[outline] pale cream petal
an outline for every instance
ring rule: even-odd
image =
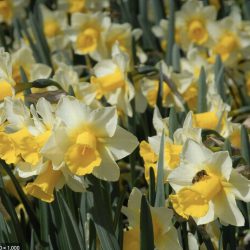
[[[169,175],[167,179],[172,187],[177,192],[182,188],[186,186],[192,185],[192,181],[195,175],[199,170],[197,170],[193,164],[184,164],[186,165],[182,165],[173,170]]]
[[[93,173],[97,178],[107,181],[118,181],[120,174],[120,169],[116,162],[114,160],[111,154],[108,149],[103,146],[104,145],[99,145],[98,147],[98,151],[100,155],[102,160],[100,166],[94,168]]]
[[[66,128],[60,127],[54,131],[50,137],[47,142],[41,150],[41,154],[46,158],[52,161],[53,167],[57,171],[61,166],[64,160],[64,156],[69,146],[70,145],[68,136],[65,129]]]
[[[49,78],[50,74],[51,74],[52,70],[49,66],[42,64],[33,64],[30,71],[30,81],[34,81],[38,79],[45,79]]]
[[[128,202],[128,207],[135,210],[140,210],[141,204],[142,193],[141,192],[138,188],[133,188],[130,194]]]
[[[199,245],[198,241],[193,234],[188,232],[188,246],[190,250],[199,250]]]
[[[246,202],[250,202],[250,181],[235,170],[233,170],[231,174],[229,182],[233,185],[232,190],[236,197],[237,198]]]
[[[157,249],[158,250],[180,250],[182,249],[178,241],[178,235],[176,230],[173,226],[168,232],[163,235],[159,235],[161,236],[157,237],[157,240],[155,240],[155,245]]]
[[[215,215],[218,216],[221,221],[235,226],[244,226],[245,222],[245,220],[241,212],[237,206],[235,198],[233,194],[231,193],[226,193],[222,191],[213,199],[215,210]]]
[[[38,114],[42,117],[43,121],[46,125],[52,125],[54,120],[53,110],[52,105],[43,97],[39,99],[36,105],[36,109]]]
[[[83,124],[83,123],[87,118],[90,112],[86,106],[79,102],[76,98],[68,96],[66,96],[61,98],[58,104],[56,112],[56,115],[61,118],[61,119],[65,124],[67,127],[72,128],[78,127],[78,126]]]
[[[139,143],[136,137],[131,133],[127,131],[119,126],[117,126],[114,136],[105,140],[105,144],[109,149],[114,157],[115,160],[118,160],[123,158],[132,153]]]
[[[104,108],[100,108],[93,111],[92,111],[87,119],[88,122],[91,130],[95,133],[96,137],[112,137],[115,133],[117,126],[118,117],[117,112],[115,107],[106,107]]]
[[[215,173],[220,176],[222,176],[227,180],[229,180],[232,169],[232,161],[227,151],[220,151],[222,152],[217,152],[213,153],[212,157],[208,160],[207,165],[208,165],[210,170],[211,170]]]
[[[196,142],[192,140],[186,140],[188,141],[184,144],[183,151],[183,160],[190,163],[196,164],[200,164],[209,159],[212,157],[213,157],[213,153],[203,145]]]

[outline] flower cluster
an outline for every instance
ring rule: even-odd
[[[249,121],[250,101],[250,14],[248,1],[201,1],[197,0],[177,1],[142,1],[60,0],[56,1],[2,0],[0,5],[0,213],[2,199],[4,209],[0,218],[1,223],[9,218],[8,210],[12,199],[17,203],[15,220],[24,223],[35,218],[34,208],[42,213],[49,207],[51,212],[44,217],[54,222],[45,231],[62,231],[56,221],[60,216],[62,225],[66,225],[61,238],[67,233],[67,219],[77,240],[82,236],[87,246],[82,249],[93,249],[100,244],[102,249],[144,249],[143,244],[148,244],[148,249],[167,250],[215,248],[235,249],[236,245],[243,246],[248,236],[250,191],[249,169],[250,163]],[[61,246],[58,242],[52,243],[52,236],[41,240],[36,232],[39,239],[59,250]],[[233,245],[228,246],[227,240],[230,236],[234,241]],[[22,209],[26,210],[24,222],[22,216]]]

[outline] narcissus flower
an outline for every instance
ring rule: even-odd
[[[69,39],[65,33],[65,31],[67,27],[67,17],[66,12],[62,11],[52,11],[43,5],[42,4],[41,8],[43,19],[43,26],[44,34],[46,37],[51,50],[53,51],[63,49],[68,44],[69,40]]]
[[[117,181],[120,173],[119,168],[115,161],[126,156],[134,150],[138,143],[137,138],[117,125],[117,115],[115,107],[103,108],[92,110],[84,104],[72,97],[63,97],[59,103],[56,112],[57,117],[62,120],[62,125],[55,130],[53,132],[47,143],[42,150],[42,154],[48,159],[52,161],[53,169],[57,170],[66,165],[70,172],[76,175],[81,176],[92,173],[98,178],[111,181]]]
[[[168,137],[169,132],[168,129],[168,119],[166,118],[162,119],[159,113],[158,109],[155,109],[154,114],[154,126],[156,126],[157,135],[152,137],[148,138],[149,143],[143,140],[140,144],[140,154],[144,161],[145,171],[145,177],[148,182],[149,180],[149,170],[151,166],[154,170],[156,176],[157,174],[157,165],[158,157],[160,149],[160,145],[161,135],[165,126],[164,132],[166,136],[165,138],[164,155],[164,163],[165,181],[167,181],[167,175],[174,169],[179,166],[180,162],[180,158],[184,144],[188,139],[192,139],[198,142],[201,142],[201,129],[193,127],[192,120],[192,114],[193,113],[189,112],[184,122],[183,127],[176,130],[173,136],[173,140]]]
[[[250,42],[249,37],[249,32],[245,32],[243,28],[245,24],[242,20],[240,11],[237,7],[233,7],[231,11],[230,15],[216,23],[210,25],[209,29],[214,40],[214,44],[211,49],[211,56],[209,60],[211,63],[215,63],[215,56],[219,54],[225,64],[231,66],[235,64],[236,62],[240,60],[245,56],[244,53],[249,50]]]
[[[180,43],[183,48],[186,49],[193,43],[197,45],[207,45],[210,41],[210,33],[208,29],[208,25],[212,22],[216,20],[216,10],[214,6],[203,6],[202,2],[196,0],[192,0],[187,2],[182,6],[181,10],[176,12],[176,18],[177,26],[180,27],[180,38],[181,42]]]
[[[250,181],[245,178],[234,169],[232,169],[232,161],[228,152],[225,151],[213,153],[203,145],[189,139],[184,146],[180,166],[172,171],[168,177],[168,181],[177,193],[169,197],[175,211],[184,218],[191,216],[197,221],[197,224],[205,224],[214,220],[218,217],[222,223],[238,226],[243,226],[245,222],[244,218],[236,203],[236,198],[246,202],[250,202]]]
[[[98,13],[91,14],[75,13],[71,17],[72,30],[71,39],[73,43],[73,47],[76,54],[85,55],[90,55],[94,59],[98,61],[102,60],[103,49],[105,49],[104,44],[104,37],[106,32],[110,25],[110,18],[103,13]]]
[[[28,5],[30,1],[28,0],[21,0],[17,1],[9,0],[2,0],[0,3],[0,22],[4,22],[11,25],[13,18],[22,17],[25,15],[25,10],[24,8]]]
[[[91,84],[95,87],[96,97],[97,99],[101,99],[104,96],[108,103],[112,105],[116,105],[118,109],[122,111],[126,114],[131,117],[132,115],[132,108],[130,102],[134,97],[135,93],[134,88],[132,84],[128,78],[128,69],[129,59],[127,54],[122,52],[119,47],[118,42],[113,46],[112,53],[112,59],[107,60],[103,60],[96,64],[94,68],[94,75],[91,79]],[[90,89],[93,91],[93,88]]]
[[[171,223],[172,215],[173,217],[173,212],[169,209],[165,207],[150,207],[154,236],[154,240],[155,246],[157,250],[177,250],[181,249],[178,240],[177,231]],[[122,207],[122,212],[128,217],[130,229],[124,232],[123,249],[126,250],[133,249],[137,250],[140,249],[140,212],[142,193],[136,188],[134,188],[131,193],[129,198],[127,207]]]

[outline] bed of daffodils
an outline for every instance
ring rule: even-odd
[[[63,249],[92,250],[96,249],[113,250],[187,250],[210,249],[241,250],[250,248],[250,145],[248,133],[250,129],[250,0],[165,0],[13,0],[1,0],[0,6],[0,249]]]

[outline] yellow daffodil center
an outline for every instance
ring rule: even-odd
[[[92,84],[96,84],[97,88],[97,97],[98,99],[102,97],[103,95],[114,91],[119,88],[124,87],[125,85],[124,75],[118,67],[117,66],[113,73],[105,75],[106,76],[96,77],[92,77],[91,80]]]
[[[10,96],[12,96],[12,88],[11,83],[10,85],[7,81],[3,80],[0,80],[0,101],[2,101],[5,97]]]
[[[187,103],[190,109],[195,109],[197,105],[197,97],[198,93],[197,86],[195,84],[191,84],[183,94],[183,97],[184,99]]]
[[[76,42],[76,46],[77,50],[78,50],[84,54],[87,54],[92,52],[96,50],[98,42],[99,34],[98,30],[97,30],[93,28],[88,28],[81,32],[80,32],[77,38]]]
[[[12,9],[12,4],[10,0],[4,0],[0,1],[0,14],[5,22],[9,22],[11,19],[13,14]]]
[[[148,102],[150,106],[154,107],[156,105],[157,97],[159,87],[159,83],[156,79],[153,83],[152,89],[148,91],[146,97]],[[167,101],[167,97],[168,97],[171,91],[171,90],[166,82],[163,82],[163,96],[162,101],[164,106],[165,105]]]
[[[215,6],[216,9],[219,10],[221,6],[220,5],[220,1],[218,0],[209,0],[209,3],[214,6]]]
[[[144,161],[145,171],[145,177],[148,182],[149,180],[149,170],[151,166],[154,170],[156,175],[156,165],[158,157],[155,153],[150,145],[150,144],[145,141],[142,141],[140,144],[140,154]]]
[[[46,22],[45,20],[44,27],[44,33],[46,37],[51,38],[56,36],[60,34],[61,32],[61,30],[59,24],[56,20],[47,20]]]
[[[188,34],[189,38],[191,41],[200,45],[204,44],[208,39],[208,33],[206,29],[204,21],[200,19],[194,19],[189,22],[188,23]]]
[[[227,32],[221,36],[218,42],[215,46],[213,50],[215,54],[219,54],[221,57],[223,61],[227,60],[231,53],[238,49],[239,45],[238,39],[237,38],[233,33]]]
[[[84,11],[85,5],[85,0],[68,0],[69,4],[69,13],[81,12]]]
[[[68,166],[68,167],[72,173],[82,176],[91,173],[95,167],[98,167],[101,163],[101,159],[99,154],[96,148],[97,148],[97,142],[96,138],[92,133],[88,132],[81,132],[76,138],[76,139],[75,143],[71,146],[69,148],[66,153],[65,157],[65,161]]]
[[[55,186],[57,185],[62,175],[61,171],[57,171],[53,170],[51,165],[49,165],[46,170],[37,177],[34,182],[30,183],[27,184],[25,188],[26,192],[31,195],[43,201],[47,202],[51,202],[55,199],[53,194]]]
[[[182,145],[177,145],[169,143],[166,143],[165,145],[164,152],[165,160],[168,166],[172,169],[176,168],[179,164],[180,160],[180,154],[182,150]]]
[[[241,139],[240,130],[234,130],[232,134],[231,134],[229,138],[231,143],[234,147],[240,148],[241,146]]]
[[[197,218],[203,217],[207,214],[209,207],[209,201],[213,199],[222,189],[220,178],[218,176],[211,174],[208,175],[206,174],[199,180],[192,185],[184,188],[180,190],[177,194],[169,196],[173,206],[174,210],[180,215],[186,219],[190,216]]]
[[[193,116],[194,126],[200,128],[207,129],[211,129],[215,130],[217,127],[219,120],[215,112],[203,112],[205,113],[195,114]]]

